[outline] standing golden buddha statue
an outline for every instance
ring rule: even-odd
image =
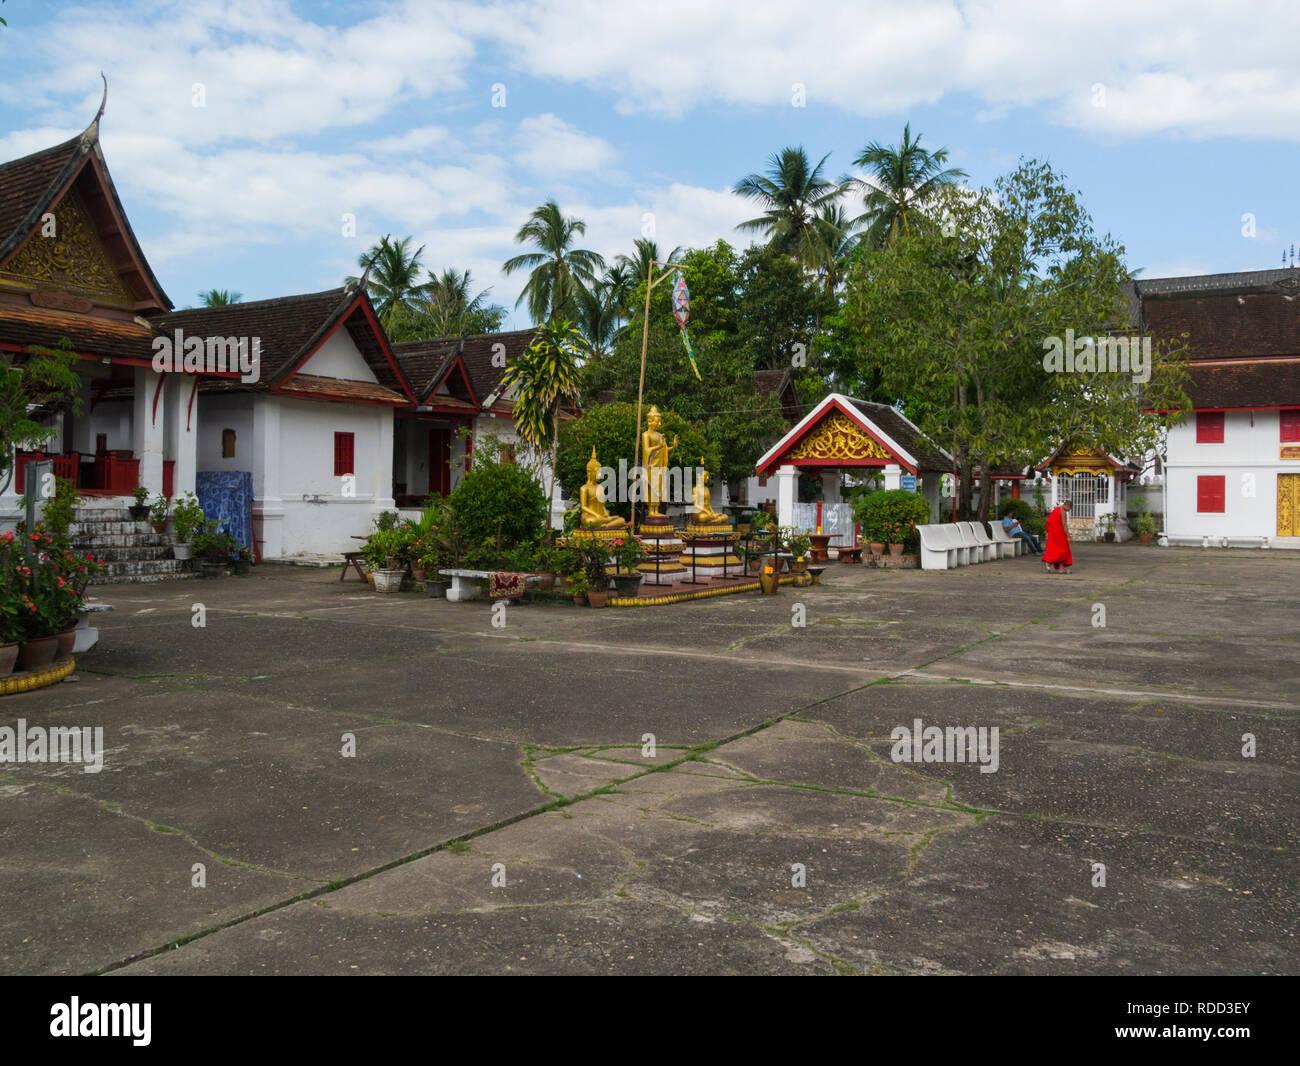
[[[648,514],[652,516],[662,516],[662,503],[665,495],[667,470],[670,452],[678,447],[678,438],[676,434],[670,446],[661,430],[662,418],[656,406],[651,406],[647,421],[648,429],[642,434],[642,449],[644,457]]]

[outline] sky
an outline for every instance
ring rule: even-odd
[[[1025,158],[1048,161],[1078,190],[1098,232],[1112,234],[1145,278],[1274,268],[1300,239],[1300,81],[1295,72],[1300,3],[1131,0],[833,2],[805,5],[759,0],[534,0],[528,3],[419,0],[361,3],[332,0],[134,0],[128,3],[6,1],[0,31],[0,161],[64,141],[84,129],[98,108],[103,70],[110,88],[100,135],[106,160],[144,252],[176,307],[193,306],[210,287],[236,290],[249,300],[324,290],[358,272],[357,258],[383,235],[412,236],[427,268],[465,270],[511,312],[506,328],[528,325],[526,310],[514,307],[525,278],[501,270],[530,211],[550,197],[588,226],[576,243],[611,259],[648,233],[665,249],[751,241],[733,227],[760,212],[729,190],[785,146],[801,146],[835,178],[856,172],[852,160],[868,142],[899,143],[905,122],[983,187]]]

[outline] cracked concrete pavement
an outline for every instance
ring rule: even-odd
[[[1033,560],[1009,560],[945,574],[830,567],[820,588],[712,599],[655,610],[581,610],[559,602],[508,607],[504,630],[491,628],[489,606],[374,594],[336,572],[267,566],[245,579],[99,589],[117,608],[71,683],[2,701],[0,723],[103,726],[107,751],[101,774],[62,764],[0,764],[0,965],[6,973],[371,973],[1228,974],[1296,972],[1297,682],[1297,555],[1081,545],[1074,575],[1045,576]],[[998,727],[999,765],[893,762],[890,731],[920,718],[925,725]],[[207,627],[190,626],[192,603],[206,605]],[[790,626],[794,603],[806,605],[807,627]],[[1256,757],[1242,757],[1243,734],[1256,737]],[[356,757],[342,757],[345,733],[355,736]]]

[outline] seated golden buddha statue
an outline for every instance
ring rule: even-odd
[[[714,510],[711,505],[710,492],[708,486],[710,478],[707,470],[702,470],[699,478],[694,485],[692,493],[694,512],[691,518],[693,524],[700,525],[730,524],[730,519],[725,515]]]
[[[623,518],[609,514],[602,497],[601,488],[597,483],[600,464],[593,447],[592,456],[586,467],[587,475],[586,483],[580,488],[579,501],[581,509],[581,524],[583,528],[610,529],[626,527],[626,522]]]

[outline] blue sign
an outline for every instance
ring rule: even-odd
[[[902,489],[906,491],[913,492],[917,491],[917,476],[904,474],[901,478],[900,484]]]

